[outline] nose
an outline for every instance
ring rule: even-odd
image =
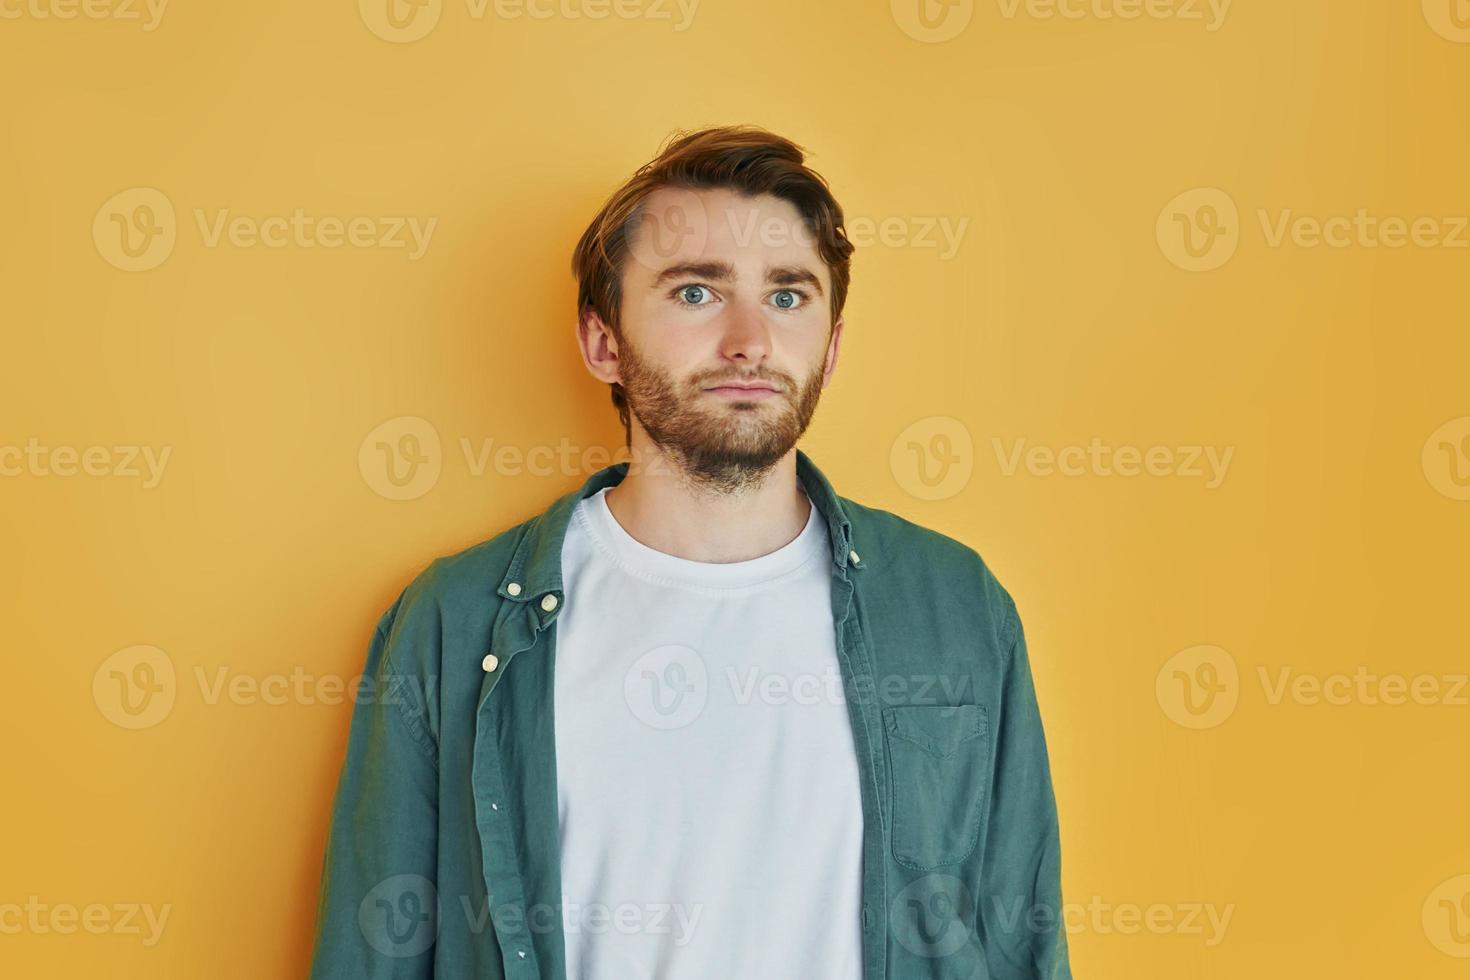
[[[758,304],[743,300],[736,300],[728,303],[721,338],[721,355],[728,359],[760,363],[769,355],[771,338],[769,326]]]

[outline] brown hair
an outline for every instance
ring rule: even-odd
[[[848,290],[850,257],[854,247],[847,239],[842,210],[820,175],[804,165],[804,147],[755,126],[728,126],[675,134],[653,160],[643,165],[607,199],[579,240],[572,257],[572,271],[578,282],[577,310],[579,318],[590,308],[606,323],[619,343],[624,343],[619,317],[622,295],[620,278],[632,234],[637,231],[645,202],[654,191],[664,187],[696,189],[728,188],[749,196],[768,193],[790,202],[798,211],[831,275],[831,319],[834,324],[842,312]],[[611,397],[630,444],[631,432],[628,405],[622,385],[612,382]]]

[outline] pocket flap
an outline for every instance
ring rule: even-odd
[[[883,712],[887,729],[892,736],[914,742],[940,758],[952,755],[967,741],[985,733],[987,722],[986,708],[980,704],[950,705],[911,705],[889,706]]]

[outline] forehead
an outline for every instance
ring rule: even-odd
[[[662,187],[647,197],[629,239],[629,262],[624,274],[649,279],[670,265],[695,261],[725,261],[740,267],[757,268],[769,265],[801,264],[809,267],[826,285],[828,274],[818,252],[814,234],[806,227],[795,205],[770,193],[748,196],[726,188],[708,189]]]

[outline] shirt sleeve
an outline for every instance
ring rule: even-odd
[[[1014,606],[1007,597],[1007,625],[1002,632],[1002,643],[1009,648],[995,733],[997,741],[976,927],[986,952],[990,976],[996,980],[1071,980],[1060,880],[1059,826],[1043,726],[1033,682],[1024,632]]]
[[[396,622],[403,596],[383,615],[371,640],[360,682],[350,687],[354,701],[347,747],[333,797],[321,876],[310,980],[427,980],[433,976],[434,943],[438,933],[439,915],[436,887],[438,784],[437,751],[428,726],[426,677],[396,672],[398,665],[416,662],[400,648],[414,643],[412,632]]]

